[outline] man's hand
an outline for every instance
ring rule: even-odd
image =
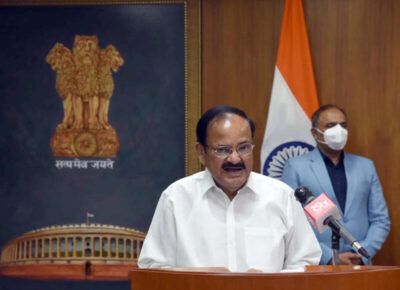
[[[340,253],[339,256],[340,264],[349,265],[362,265],[362,261],[360,255],[356,253],[350,252],[342,252],[344,253]]]
[[[258,269],[252,268],[251,268],[246,271],[249,273],[262,273],[263,271]]]

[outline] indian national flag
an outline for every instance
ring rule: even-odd
[[[316,145],[311,133],[311,115],[319,106],[317,97],[315,81],[303,9],[301,0],[286,0],[283,18],[271,97],[267,121],[261,153],[261,170],[263,174],[278,178],[281,176],[286,159],[306,153]]]

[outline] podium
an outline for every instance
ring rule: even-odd
[[[235,273],[219,270],[214,271],[181,269],[136,269],[130,272],[131,286],[131,290],[246,290],[312,290],[316,289],[327,290],[352,290],[356,289],[369,290],[390,290],[399,289],[400,285],[400,267],[392,266],[312,266],[307,268],[305,272],[297,273]]]

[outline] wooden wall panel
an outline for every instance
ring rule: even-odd
[[[203,110],[207,109],[215,105],[228,104],[237,106],[245,110],[256,123],[256,146],[258,151],[262,140],[265,126],[269,97],[271,91],[276,54],[280,29],[280,22],[283,11],[283,1],[278,1],[216,0],[218,1],[203,1],[203,100]],[[258,170],[261,164],[257,158],[254,166]]]
[[[400,239],[400,193],[400,118],[398,112],[400,108],[400,2],[395,0],[378,1],[374,0],[304,0],[305,15],[308,28],[320,103],[335,103],[343,107],[348,113],[350,136],[347,150],[359,154],[364,155],[374,160],[383,186],[392,220],[392,230],[382,251],[376,256],[375,263],[400,265],[400,244],[395,241]],[[203,110],[218,104],[231,104],[243,108],[254,120],[257,126],[255,156],[258,157],[265,127],[284,2],[279,0],[203,0],[203,38],[202,83]],[[259,158],[255,158],[255,170],[259,171]]]
[[[322,103],[332,102],[344,107],[348,113],[350,138],[347,150],[364,155],[374,160],[381,180],[389,207],[392,220],[392,230],[384,250],[379,253],[377,262],[400,265],[400,246],[396,242],[400,237],[399,226],[400,214],[398,207],[400,200],[398,192],[400,185],[399,179],[400,167],[400,131],[398,111],[400,107],[398,96],[400,92],[400,87],[398,77],[400,73],[400,2],[393,0],[380,1],[366,0],[355,0],[343,1],[337,0],[323,1],[309,0],[304,3],[313,54],[319,97]]]

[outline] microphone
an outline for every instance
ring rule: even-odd
[[[323,193],[316,197],[313,194],[307,187],[300,187],[295,190],[295,197],[302,205],[305,213],[312,226],[320,233],[324,232],[329,226],[333,232],[343,238],[346,242],[350,244],[355,251],[368,259],[370,256],[366,250],[341,224],[338,220],[341,216],[339,211],[334,202],[324,193]]]

